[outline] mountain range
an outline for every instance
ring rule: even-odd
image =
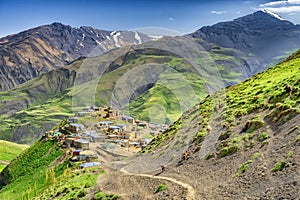
[[[236,84],[243,80],[281,60],[300,46],[299,33],[299,25],[295,25],[266,11],[259,11],[252,14],[227,22],[222,22],[212,26],[203,27],[193,33],[182,36],[170,37],[163,37],[159,40],[141,33],[126,31],[101,31],[88,27],[74,28],[57,23],[36,28],[14,35],[8,36],[0,40],[1,70],[2,90],[0,104],[1,112],[0,138],[21,143],[31,143],[47,130],[60,120],[70,115],[74,109],[95,104],[108,104],[123,110],[134,117],[144,120],[170,124],[180,117],[182,113],[188,110],[207,95],[227,86]]]
[[[84,26],[79,28],[73,28],[70,26],[61,24],[56,22],[52,24],[38,27],[16,34],[10,35],[0,39],[0,90],[7,90],[13,88],[46,72],[56,69],[73,61],[81,57],[90,57],[99,55],[108,50],[128,45],[140,44],[154,39],[146,35],[138,32],[128,31],[106,31]]]
[[[290,52],[291,49],[296,49],[299,47],[300,31],[300,25],[296,25],[290,22],[267,10],[263,10],[228,22],[221,22],[211,26],[205,26],[191,34],[190,35],[195,38],[200,38],[223,47],[237,49],[252,55],[261,61],[262,65],[273,63],[275,58],[282,55],[286,51]]]

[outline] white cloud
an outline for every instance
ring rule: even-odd
[[[216,11],[214,10],[210,12],[213,14],[217,14],[218,15],[225,14],[227,12],[225,11]]]
[[[288,3],[295,4],[300,4],[300,0],[288,0]]]
[[[238,15],[242,13],[240,11],[236,11],[237,16]]]
[[[172,17],[167,18],[171,21],[172,21],[176,20]]]
[[[300,12],[300,6],[285,6],[283,7],[268,7],[267,9],[271,11],[271,12],[278,13],[291,13]]]
[[[266,9],[272,12],[279,13],[291,13],[300,12],[300,0],[283,0],[279,1],[272,1],[267,3],[261,4],[259,6],[260,9]]]
[[[287,5],[287,1],[273,1],[275,2],[271,2],[258,5],[261,7],[268,7],[279,6],[283,6]]]

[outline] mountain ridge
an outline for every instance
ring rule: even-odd
[[[296,50],[300,45],[300,25],[296,25],[286,20],[281,20],[268,13],[261,11],[256,12],[227,22],[221,22],[211,26],[205,26],[201,28],[193,33],[189,34],[192,37],[198,38],[199,37],[203,39],[216,44],[222,47],[235,48],[247,53],[250,53],[265,63],[272,63],[272,58],[282,55],[285,51]]]
[[[49,25],[44,25],[21,32],[17,34],[10,35],[0,39],[0,90],[6,90],[12,88],[21,83],[23,83],[45,72],[58,68],[71,62],[83,56],[97,56],[108,50],[128,45],[140,44],[152,40],[152,39],[144,34],[132,31],[108,31],[95,29],[91,27],[83,26],[79,28],[73,28],[70,26],[56,22]]]

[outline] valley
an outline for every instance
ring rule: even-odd
[[[299,199],[300,161],[299,147],[300,143],[300,27],[265,8],[258,8],[252,13],[227,21],[205,26],[191,33],[181,34],[157,35],[150,32],[144,34],[143,29],[106,31],[87,26],[74,27],[57,22],[47,25],[42,25],[0,38],[0,199],[90,199],[237,199]],[[209,11],[216,15],[230,14],[225,11]],[[174,23],[177,19],[170,17],[168,21]]]

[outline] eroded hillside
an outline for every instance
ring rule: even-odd
[[[295,199],[300,195],[298,189],[299,183],[299,136],[300,132],[299,125],[300,113],[299,109],[300,81],[299,65],[300,61],[300,50],[286,60],[275,66],[235,86],[229,87],[207,97],[193,108],[187,112],[163,134],[155,138],[149,146],[143,150],[143,154],[129,162],[123,169],[131,172],[152,173],[159,170],[161,164],[167,165],[167,170],[160,175],[174,177],[191,185],[196,189],[196,199],[206,199],[243,198],[254,199],[258,198],[265,199],[276,199],[280,198]]]

